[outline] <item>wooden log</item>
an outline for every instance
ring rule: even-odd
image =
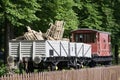
[[[42,32],[40,30],[39,32],[32,30],[28,27],[29,31],[28,29],[28,32],[25,33],[24,36],[26,40],[44,40],[43,35],[42,37]]]
[[[26,38],[23,36],[19,36],[14,39],[11,40],[24,40]]]
[[[56,40],[60,40],[62,38],[64,30],[63,25],[63,21],[55,21],[55,24],[49,23],[51,24],[50,29],[48,29],[46,33],[46,38],[48,36],[54,38]]]

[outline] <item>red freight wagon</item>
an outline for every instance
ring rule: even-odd
[[[102,61],[100,62],[107,61],[111,61],[112,57],[111,56],[111,48],[110,33],[109,32],[97,31],[99,30],[84,28],[80,28],[82,29],[78,29],[71,32],[71,41],[74,42],[80,42],[84,43],[91,44],[92,48],[92,56],[96,62],[97,61],[99,62]]]

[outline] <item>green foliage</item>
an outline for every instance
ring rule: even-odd
[[[53,22],[54,18],[55,14],[56,15],[54,11],[55,7],[55,5],[52,0],[38,0],[38,2],[41,6],[41,9],[40,7],[41,11],[39,11],[35,14],[40,18],[40,21],[33,22],[35,23],[31,26],[35,26],[32,28],[36,30],[41,30],[42,32],[46,32],[46,31],[49,27],[49,23],[52,22]]]
[[[8,71],[7,68],[3,63],[3,62],[0,61],[0,76],[7,74]]]
[[[56,6],[56,10],[55,11],[57,15],[55,17],[56,20],[61,20],[65,21],[65,34],[66,36],[70,35],[68,33],[70,32],[70,30],[76,29],[78,25],[78,20],[76,15],[78,15],[73,11],[72,7],[76,5],[75,4],[73,0],[61,0],[63,1],[59,0],[55,0]],[[68,30],[69,32],[67,32]]]
[[[88,3],[88,4],[85,5],[85,6],[88,16],[88,17],[80,22],[82,23],[81,26],[88,26],[90,28],[100,29],[100,26],[102,23],[101,19],[102,21],[102,17],[97,10],[97,5]]]
[[[1,17],[3,20],[4,21],[6,17],[10,23],[15,26],[27,25],[33,22],[34,21],[39,20],[39,18],[35,15],[36,11],[38,11],[40,7],[36,0],[16,0],[18,1],[12,0],[2,0],[1,3],[1,7],[0,14],[5,16],[2,17],[4,18]]]
[[[41,19],[40,23],[39,27],[40,26],[39,28],[44,31],[48,29],[49,26],[48,25],[51,21],[52,23],[56,21],[54,20],[63,20],[65,23],[65,31],[71,29],[69,28],[74,29],[76,29],[78,25],[78,20],[76,14],[72,9],[73,6],[75,6],[75,4],[73,0],[43,0],[40,2],[41,6],[41,10],[39,14],[38,15]],[[65,35],[68,35],[68,33],[65,33]],[[44,29],[43,27],[44,25]]]
[[[1,76],[7,73],[7,70],[5,66],[3,65],[1,65],[0,68],[0,76]]]
[[[120,0],[114,0],[116,1],[112,1],[112,4],[114,12],[113,12],[115,24],[113,25],[115,25],[112,29],[113,37],[112,35],[113,39],[112,37],[113,40],[114,45],[115,44],[120,44],[120,37],[119,39],[120,35],[120,8],[118,7],[120,7],[119,3],[120,5]],[[118,43],[116,43],[116,42],[117,42]]]
[[[77,15],[79,18],[78,17],[79,21],[79,25],[80,29],[81,27],[85,27],[101,30],[111,32],[112,36],[111,34],[112,38],[112,43],[115,44],[116,44],[116,41],[120,42],[120,40],[118,36],[119,36],[120,31],[119,27],[120,25],[119,21],[120,21],[119,15],[120,17],[119,10],[120,12],[119,8],[120,6],[118,4],[120,3],[119,0],[114,1],[112,0],[104,0],[106,1],[100,0],[74,0],[77,5],[78,6],[73,8],[73,10],[79,15]]]
[[[76,3],[79,4],[78,6],[74,8],[75,12],[78,14],[79,20],[79,27],[85,27],[97,29],[101,29],[100,25],[102,24],[102,19],[103,17],[99,11],[99,5],[97,5],[94,1],[90,0],[85,0],[87,1],[80,0],[80,2],[79,2],[76,0]]]

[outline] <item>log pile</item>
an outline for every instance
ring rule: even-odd
[[[24,32],[26,33],[22,36],[18,37],[15,39],[13,40],[22,40],[20,39],[25,40],[62,40],[63,35],[64,31],[64,27],[62,26],[64,26],[64,22],[62,21],[55,21],[55,24],[51,23],[50,24],[50,28],[45,32],[47,33],[42,33],[39,29],[39,32],[38,32],[34,30],[32,30],[28,25],[27,28],[28,32]]]
[[[62,21],[56,21],[55,24],[51,23],[50,24],[51,26],[50,27],[45,34],[45,36],[49,41],[49,39],[60,40],[62,39],[64,31],[64,26],[63,28],[64,22]]]
[[[42,37],[42,32],[40,30],[39,32],[32,30],[31,29],[28,25],[27,28],[28,32],[25,33],[24,36],[26,40],[44,40],[43,35]]]

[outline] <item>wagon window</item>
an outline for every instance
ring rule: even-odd
[[[75,37],[75,41],[78,42],[90,43],[94,43],[95,42],[95,38],[96,38],[94,33],[79,33],[81,34],[76,34]]]

